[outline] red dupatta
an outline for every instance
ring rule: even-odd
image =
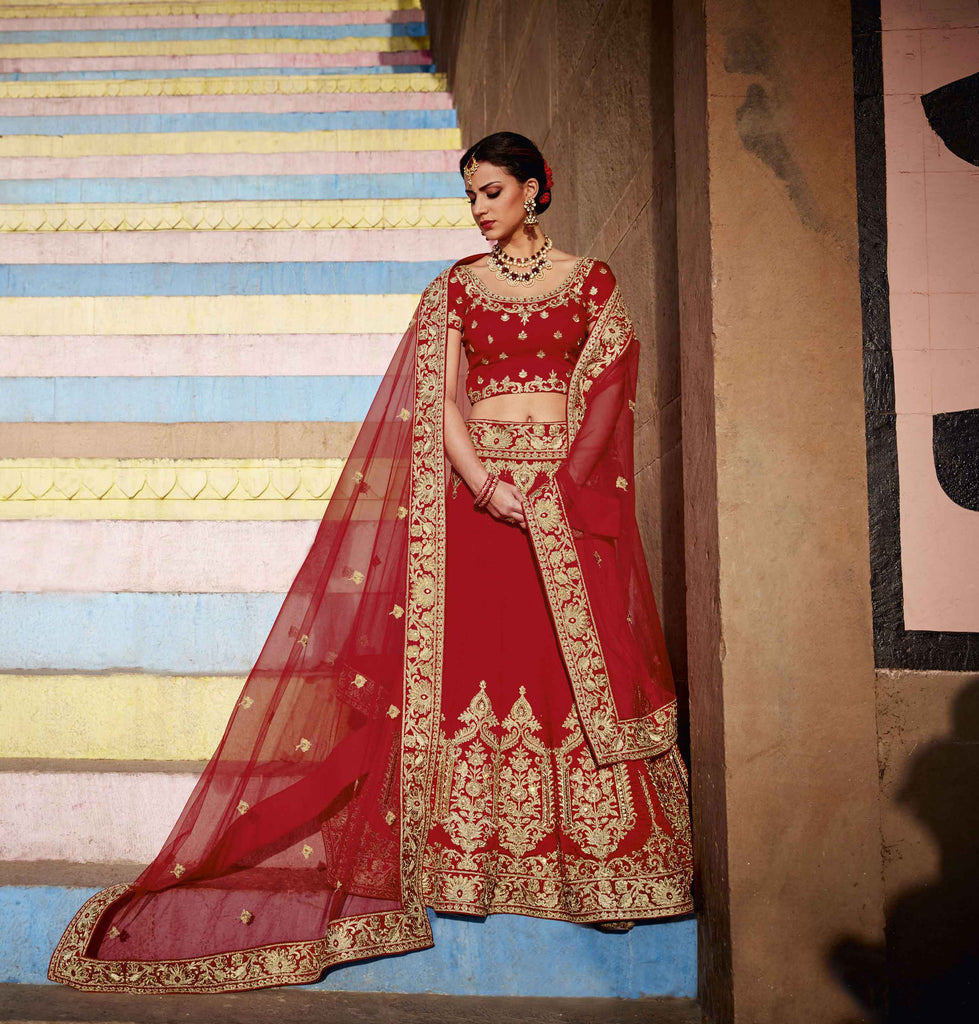
[[[428,947],[433,937],[421,893],[422,856],[439,713],[444,615],[446,461],[442,439],[449,269],[427,287],[369,409],[310,550],[288,593],[218,746],[159,855],[133,884],[113,886],[90,898],[72,920],[50,959],[50,979],[95,991],[217,992],[313,981],[334,964]],[[531,534],[586,734],[600,763],[651,755],[671,746],[674,729],[672,686],[632,508],[632,406],[638,350],[616,288],[589,336],[571,382],[568,418],[573,444],[555,482],[527,494]]]

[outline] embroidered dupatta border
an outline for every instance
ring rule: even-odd
[[[353,961],[408,952],[432,946],[433,938],[421,890],[428,784],[434,768],[444,622],[445,519],[445,460],[442,433],[447,319],[448,271],[442,272],[423,293],[418,307],[414,370],[414,411],[412,418],[411,481],[407,567],[401,767],[401,910],[341,918],[328,925],[324,938],[266,945],[191,958],[168,960],[102,960],[84,955],[106,910],[132,888],[125,884],[112,886],[90,897],[74,916],[52,954],[48,978],[87,991],[214,993],[315,982],[327,968]]]
[[[525,496],[528,527],[583,727],[597,761],[601,764],[655,756],[674,744],[676,737],[676,704],[675,700],[642,718],[618,720],[606,663],[563,499],[556,481],[550,479]],[[569,387],[567,417],[569,447],[581,425],[587,409],[587,393],[593,382],[622,356],[633,339],[633,330],[617,284],[591,331],[576,364]]]

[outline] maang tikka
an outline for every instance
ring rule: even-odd
[[[473,154],[465,166],[463,171],[467,187],[471,187],[472,179],[479,165]]]

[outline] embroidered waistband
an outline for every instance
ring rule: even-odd
[[[567,423],[563,421],[540,422],[536,421],[501,421],[488,419],[472,418],[467,424],[477,454],[482,458],[503,455],[510,457],[526,457],[562,459],[567,453]]]

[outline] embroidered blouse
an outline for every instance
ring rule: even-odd
[[[466,389],[470,403],[499,394],[556,392],[567,394],[572,372],[586,338],[600,310],[615,286],[614,274],[605,262],[583,257],[578,259],[566,280],[553,291],[530,297],[505,296],[491,291],[467,266],[459,266],[450,274],[448,284],[448,325],[460,330],[468,362]]]

